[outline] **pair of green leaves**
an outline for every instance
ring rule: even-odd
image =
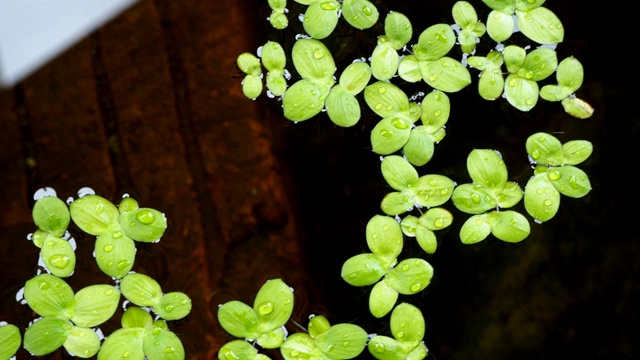
[[[323,39],[332,34],[336,27],[341,15],[347,23],[355,28],[360,30],[369,28],[375,24],[379,17],[378,11],[374,4],[367,0],[344,0],[341,2],[334,0],[294,0],[297,2],[308,6],[302,18],[303,26],[308,35],[316,39]]]
[[[472,244],[483,240],[490,234],[501,240],[508,242],[520,242],[530,234],[530,226],[528,220],[520,213],[513,211],[488,211],[492,209],[503,209],[515,206],[523,198],[523,191],[517,183],[509,181],[506,166],[500,155],[496,151],[487,149],[474,149],[467,158],[467,169],[473,183],[459,185],[453,190],[452,201],[459,210],[473,215],[462,226],[460,232],[460,240],[466,244]]]
[[[581,63],[575,57],[568,57],[561,61],[558,66],[556,71],[557,85],[546,85],[541,88],[539,96],[548,101],[560,101],[565,111],[572,116],[583,119],[590,118],[595,110],[589,104],[575,96],[575,92],[579,89],[582,84],[584,76],[584,71]]]
[[[479,21],[476,11],[470,3],[466,1],[457,1],[452,8],[452,15],[455,23],[454,30],[457,30],[457,39],[463,52],[468,54],[473,52],[480,37],[484,35],[486,31],[486,27],[483,23]]]
[[[247,98],[254,99],[258,97],[262,92],[263,88],[263,77],[262,66],[267,69],[266,82],[266,86],[273,96],[279,96],[283,95],[287,88],[287,74],[285,69],[286,61],[286,56],[282,47],[279,43],[272,41],[268,41],[258,51],[260,58],[250,53],[243,53],[238,56],[236,62],[238,67],[245,75],[242,84],[243,93]]]
[[[161,319],[154,321],[148,312],[140,308],[131,306],[126,309],[121,320],[121,328],[116,330],[105,339],[98,353],[98,360],[169,360],[183,360],[185,356],[184,347],[176,334],[169,330],[165,321]]]
[[[411,23],[405,15],[398,12],[390,12],[385,19],[385,34],[379,37],[377,46],[375,48],[371,57],[371,63],[372,73],[375,78],[381,81],[387,81],[396,75],[400,60],[398,50],[402,49],[411,39],[413,30]]]
[[[218,310],[218,319],[222,327],[231,335],[251,341],[256,341],[260,346],[271,349],[280,347],[284,341],[286,336],[284,326],[292,314],[294,301],[293,290],[280,279],[273,279],[266,281],[257,294],[252,308],[241,301],[233,300],[221,305]],[[236,346],[243,346],[236,342],[234,345],[229,345],[221,354],[228,352],[234,353]],[[239,347],[236,351],[242,351]]]
[[[120,286],[123,296],[132,303],[139,306],[149,307],[161,318],[167,320],[176,320],[184,318],[190,313],[192,306],[191,299],[185,294],[181,292],[175,292],[163,293],[161,287],[157,281],[147,275],[132,272],[126,275],[120,282]]]
[[[69,205],[70,215],[76,225],[86,233],[97,236],[95,247],[95,256],[100,269],[106,274],[114,278],[119,279],[126,275],[132,268],[134,263],[136,250],[134,240],[145,242],[158,242],[166,229],[167,225],[165,215],[155,209],[139,207],[137,201],[129,197],[123,199],[118,207],[101,196],[91,194],[79,198]]]
[[[555,137],[546,133],[537,133],[527,138],[526,149],[532,162],[536,165],[533,176],[526,185],[524,195],[524,202],[527,212],[538,222],[544,222],[553,218],[559,209],[560,199],[560,194],[574,198],[584,197],[591,189],[589,178],[585,172],[574,166],[583,162],[591,155],[593,149],[591,143],[585,140],[574,140],[563,144]]]
[[[97,333],[90,328],[100,325],[113,316],[119,303],[120,293],[114,286],[104,284],[88,286],[74,294],[70,286],[63,280],[51,274],[40,274],[26,282],[24,290],[24,298],[33,311],[42,317],[30,325],[24,333],[24,348],[36,356],[49,354],[62,346],[70,353],[78,357],[87,358],[94,356],[100,348],[100,339]]]
[[[482,0],[486,5],[492,9],[487,19],[487,32],[492,39],[497,42],[502,42],[508,39],[514,33],[517,23],[517,28],[528,38],[540,44],[556,44],[562,42],[564,35],[564,27],[558,18],[553,12],[546,8],[541,6],[546,0]]]
[[[390,328],[392,337],[381,335],[376,335],[369,341],[368,346],[369,351],[376,359],[385,360],[397,359],[418,360],[423,359],[428,355],[428,350],[422,341],[425,331],[425,322],[421,311],[416,307],[407,303],[402,303],[393,309],[390,319]]]
[[[369,299],[369,307],[372,314],[376,317],[382,317],[392,310],[400,294],[409,295],[422,291],[430,282],[433,275],[433,267],[423,259],[413,258],[406,259],[398,263],[397,258],[403,247],[403,235],[400,226],[396,220],[388,216],[376,215],[366,225],[366,240],[371,253],[365,253],[353,256],[344,263],[341,270],[341,276],[349,284],[355,286],[366,286],[375,284],[372,289]]]
[[[33,243],[41,249],[40,255],[48,271],[54,275],[60,277],[67,277],[71,275],[75,268],[76,258],[74,248],[70,242],[63,237],[70,222],[70,216],[68,207],[62,200],[55,196],[44,196],[36,201],[32,210],[32,217],[38,229],[32,236]]]

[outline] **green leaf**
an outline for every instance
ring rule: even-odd
[[[132,268],[134,263],[136,250],[134,241],[124,234],[119,224],[115,224],[97,237],[94,251],[97,263],[101,270],[106,274],[116,279],[119,279],[128,274]]]
[[[397,72],[399,77],[408,82],[413,83],[417,82],[422,80],[422,75],[420,69],[420,63],[415,55],[410,54],[402,58],[399,63]]]
[[[15,325],[10,324],[0,325],[0,359],[9,359],[13,357],[20,347],[22,340],[21,336],[20,331]]]
[[[254,309],[239,301],[233,300],[219,306],[217,316],[220,324],[228,333],[234,336],[247,339],[251,341],[257,339],[261,334],[257,329],[259,321],[258,315]]]
[[[82,358],[90,358],[97,354],[101,345],[99,336],[95,331],[89,328],[74,326],[71,330],[62,346],[72,355]]]
[[[417,226],[415,236],[419,245],[426,253],[431,254],[435,253],[437,246],[437,240],[434,232],[428,228],[424,226]]]
[[[487,20],[487,32],[493,41],[500,43],[510,38],[514,31],[515,27],[515,22],[513,18],[512,14],[507,13],[500,11],[494,10],[489,13]]]
[[[582,65],[575,57],[571,56],[566,58],[559,63],[556,72],[556,77],[559,85],[566,89],[571,94],[576,92],[581,86],[583,82],[584,74],[584,70]]]
[[[536,8],[540,7],[546,0],[516,0],[515,3],[517,12],[518,11],[529,11]]]
[[[471,83],[471,77],[468,69],[457,60],[446,56],[430,61],[420,61],[420,69],[423,80],[430,86],[438,90],[446,92],[455,92],[459,91]]]
[[[440,206],[451,198],[455,184],[452,180],[445,176],[434,174],[427,175],[424,175],[420,177],[418,184],[414,189],[415,196],[414,200],[416,204],[427,208],[431,207]]]
[[[397,116],[392,115],[383,119],[372,129],[370,137],[373,151],[378,154],[383,155],[388,155],[400,150],[405,146],[409,139],[412,127],[412,125],[409,119],[401,115]]]
[[[130,329],[118,329],[108,336],[104,341],[98,353],[98,360],[144,360],[145,356],[143,346],[144,338],[146,334],[145,329],[139,328],[132,328]]]
[[[406,94],[397,86],[387,82],[379,81],[366,87],[364,95],[365,100],[369,107],[378,115],[384,118],[399,114],[408,112],[409,108],[409,100]]]
[[[339,79],[339,84],[343,86],[349,93],[355,96],[365,89],[372,75],[370,66],[365,62],[359,60],[348,65],[343,71]]]
[[[31,324],[26,330],[24,336],[24,348],[30,353],[35,356],[40,356],[52,353],[62,346],[69,334],[72,330],[73,326],[70,321],[59,318],[46,316]]]
[[[538,48],[533,50],[526,56],[524,65],[522,66],[523,74],[521,74],[525,79],[535,81],[540,81],[545,79],[555,72],[558,65],[557,57],[557,53],[553,50],[549,48]]]
[[[392,287],[384,279],[373,286],[369,299],[369,308],[372,315],[377,318],[381,318],[390,312],[394,307],[399,295],[397,291]]]
[[[28,304],[34,312],[41,316],[48,317],[48,316],[69,319],[73,316],[74,308],[74,293],[70,286],[63,280],[53,275],[47,274],[40,274],[25,282],[25,286],[24,297]]]
[[[493,67],[486,70],[481,73],[480,78],[478,82],[478,91],[482,98],[486,100],[496,100],[502,95],[504,87],[504,79],[501,71],[499,67]]]
[[[333,85],[332,77],[336,69],[334,60],[328,48],[319,40],[302,38],[297,40],[294,44],[292,50],[292,59],[296,70],[303,79],[313,79],[329,86]]]
[[[376,46],[371,57],[371,66],[372,74],[377,80],[386,81],[392,78],[396,74],[399,63],[399,55],[390,42],[383,42]]]
[[[54,196],[46,196],[37,200],[34,205],[32,212],[34,222],[39,229],[46,231],[57,237],[63,236],[70,222],[70,216],[68,207],[62,200]]]
[[[143,348],[144,354],[148,360],[185,360],[185,351],[182,343],[176,334],[168,330],[163,329],[159,327],[154,327],[153,331],[143,338]]]
[[[377,335],[370,340],[368,344],[368,349],[372,356],[373,356],[377,359],[384,360],[404,360],[406,357],[406,353],[404,348],[402,344],[397,340],[387,336]]]
[[[402,149],[402,152],[408,161],[415,166],[422,166],[429,162],[433,156],[435,148],[435,143],[426,126],[421,125],[413,128],[410,133],[409,139]]]
[[[295,333],[286,338],[280,349],[280,351],[285,360],[315,359],[324,359],[320,350],[316,347],[314,339],[306,333]],[[220,358],[222,360],[228,360],[230,357]],[[246,358],[238,356],[239,359],[249,359],[249,357]],[[240,352],[235,352],[236,356]]]
[[[325,100],[330,90],[329,86],[307,79],[301,79],[287,89],[283,96],[283,104],[284,116],[288,119],[294,121],[304,121],[320,113],[324,107]]]
[[[467,244],[474,244],[483,240],[491,233],[491,229],[490,225],[488,221],[488,214],[483,214],[479,215],[474,215],[469,218],[465,222],[462,226],[459,233],[460,237],[462,243]]]
[[[381,203],[381,209],[385,214],[394,216],[397,215],[402,214],[413,209],[414,205],[415,205],[408,196],[403,193],[399,192],[393,192],[386,194]]]
[[[167,221],[163,213],[151,208],[141,208],[134,211],[123,214],[120,217],[120,224],[125,235],[134,240],[145,242],[156,242],[160,239],[167,227]]]
[[[403,219],[402,220],[400,224],[403,232],[406,236],[415,237],[419,221],[417,217],[412,215],[408,215]]]
[[[284,11],[286,7],[287,1],[285,0],[268,0],[269,7],[273,10],[276,11]]]
[[[246,75],[241,83],[242,87],[243,94],[249,99],[254,100],[262,93],[263,87],[262,79],[261,75]]]
[[[428,349],[427,349],[425,344],[424,343],[420,343],[406,356],[406,360],[421,360],[427,357],[428,353]]]
[[[523,197],[523,191],[517,183],[508,181],[498,197],[498,207],[503,208],[509,208],[515,206]]]
[[[444,127],[448,120],[451,108],[448,95],[442,91],[434,90],[426,95],[421,104],[421,119],[428,132],[432,134]]]
[[[252,360],[258,355],[258,351],[248,342],[244,340],[234,340],[225,344],[219,349],[218,354],[218,359],[221,360],[237,359],[242,360]]]
[[[547,133],[539,132],[528,137],[525,146],[526,146],[526,150],[532,160],[536,163],[555,166],[563,165],[563,152],[562,143],[555,137]]]
[[[75,314],[70,320],[76,325],[82,327],[95,327],[105,322],[114,315],[119,303],[120,293],[116,287],[105,284],[91,285],[82,289],[75,294]]]
[[[512,74],[507,76],[505,90],[504,94],[507,100],[512,106],[521,111],[526,112],[532,109],[536,105],[539,95],[539,89],[538,84],[534,81],[521,78]]]
[[[479,185],[469,184],[462,184],[453,189],[452,200],[455,207],[461,211],[470,214],[481,214],[493,208],[497,205],[494,198],[489,189]]]
[[[85,232],[94,235],[99,235],[106,231],[110,226],[117,223],[120,215],[116,206],[104,198],[97,195],[86,195],[72,202],[69,206],[71,218],[78,227]]]
[[[589,104],[583,100],[575,97],[570,97],[562,100],[561,103],[566,113],[570,114],[574,117],[581,119],[586,119],[592,116],[594,111],[593,107]]]
[[[546,175],[546,173],[541,173],[530,178],[525,187],[524,198],[524,203],[526,211],[539,223],[547,221],[554,217],[558,210],[560,203],[560,195]]]
[[[272,331],[284,325],[289,319],[293,310],[293,290],[280,279],[270,279],[261,288],[257,294],[255,299],[253,308],[257,314],[259,319],[258,331],[264,333]]]
[[[259,76],[263,72],[260,63],[260,59],[253,54],[245,52],[245,53],[240,54],[237,58],[236,62],[238,67],[241,71],[247,75]]]
[[[452,214],[447,210],[443,208],[432,208],[425,212],[419,219],[419,224],[427,229],[435,231],[443,229],[452,224],[453,218]]]
[[[275,96],[280,96],[284,94],[287,88],[287,82],[284,73],[284,71],[280,70],[272,70],[267,73],[266,80],[266,85],[269,91]]]
[[[389,12],[385,18],[385,35],[395,50],[400,50],[411,40],[413,33],[411,22],[405,15],[399,12]]]
[[[48,235],[43,244],[41,250],[41,256],[49,272],[58,277],[68,277],[74,272],[76,261],[75,253],[72,245],[66,240],[59,237]]]
[[[576,167],[569,165],[549,169],[547,173],[549,179],[551,183],[561,194],[574,198],[579,198],[588,194],[591,189],[590,181],[586,173],[582,170]]]
[[[555,102],[560,101],[566,98],[572,94],[568,89],[558,85],[544,85],[540,90],[540,97],[548,101]]]
[[[396,155],[390,155],[383,158],[381,162],[381,171],[383,176],[389,185],[394,189],[400,191],[409,189],[417,185],[419,178],[417,171],[415,169],[407,160],[400,156]]]
[[[344,323],[331,326],[327,331],[319,335],[315,339],[316,346],[330,358],[336,360],[351,359],[356,357],[363,351],[368,339],[368,334],[360,327],[353,324]]]
[[[397,266],[387,273],[384,280],[387,284],[399,293],[405,295],[411,295],[421,291],[428,286],[433,275],[433,269],[431,265],[423,259],[415,258],[410,258],[404,260],[397,264]]]
[[[391,315],[390,324],[391,332],[396,339],[404,345],[405,349],[412,349],[418,346],[423,339],[425,331],[425,322],[421,311],[416,306],[406,303],[402,303],[396,306]]]
[[[150,329],[153,324],[153,320],[148,312],[143,309],[139,307],[132,306],[128,306],[124,312],[121,319],[121,324],[123,328],[137,328]]]
[[[544,7],[537,7],[528,11],[516,11],[516,21],[521,32],[530,39],[540,44],[556,44],[562,42],[564,37],[564,27],[556,15],[551,11]]]
[[[342,6],[342,15],[347,23],[357,29],[363,30],[372,27],[377,21],[379,17],[379,13],[374,4],[367,0],[344,0]]]
[[[515,74],[521,69],[524,64],[526,60],[526,50],[520,46],[514,45],[508,45],[502,51],[504,63],[506,65],[507,69],[511,74]]]
[[[348,283],[353,286],[366,286],[374,284],[382,278],[387,270],[383,265],[382,261],[378,257],[371,253],[365,253],[356,255],[346,260],[341,269],[341,277]]]
[[[521,214],[514,211],[508,210],[500,212],[495,211],[490,214],[490,219],[491,233],[500,240],[513,243],[523,241],[530,233],[530,225],[526,218]]]
[[[398,222],[392,217],[380,215],[374,215],[367,224],[366,229],[366,239],[368,246],[374,255],[382,259],[389,264],[393,263],[402,250],[403,246],[403,238],[402,231]]]
[[[283,70],[286,64],[286,55],[282,46],[278,42],[272,41],[268,41],[262,46],[261,53],[261,60],[263,65],[268,71],[272,71]]]
[[[492,9],[511,15],[515,12],[516,8],[516,0],[482,0],[486,5]]]
[[[313,1],[308,7],[303,18],[303,26],[308,35],[316,39],[323,39],[329,36],[337,26],[339,16],[340,4],[334,0],[323,0],[321,1]]]
[[[569,141],[562,145],[563,159],[563,165],[575,165],[579,164],[583,162],[591,155],[593,150],[593,146],[591,142],[584,140],[572,140],[574,141]]]
[[[163,295],[162,290],[158,282],[154,279],[147,275],[139,273],[135,273],[131,272],[122,278],[120,285],[123,296],[132,303],[141,306],[154,306],[159,303]]]
[[[465,1],[456,1],[452,8],[452,15],[455,23],[463,28],[473,28],[478,21],[477,13],[473,7],[469,2]]]
[[[337,83],[330,91],[326,99],[326,105],[327,114],[333,123],[339,126],[346,127],[350,127],[356,124],[359,120],[361,116],[360,104],[354,95],[353,95],[343,86]]]
[[[328,331],[331,326],[329,322],[325,316],[319,315],[311,316],[309,320],[308,328],[308,332],[311,337],[314,338],[327,331]]]
[[[153,306],[153,311],[164,320],[177,320],[186,317],[190,312],[192,308],[192,301],[187,295],[181,292],[170,292],[162,296],[158,304]]]
[[[454,32],[450,25],[446,24],[435,24],[424,30],[420,35],[417,44],[413,46],[413,52],[420,62],[438,60],[447,54],[453,47],[456,41],[456,37]],[[423,79],[424,77],[424,70],[423,72]]]
[[[282,326],[271,331],[263,333],[258,339],[256,339],[257,344],[264,348],[269,349],[275,349],[280,347],[284,341],[286,336]]]

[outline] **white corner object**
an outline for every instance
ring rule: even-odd
[[[137,0],[0,0],[0,87],[10,87],[16,84],[74,44],[133,4]]]

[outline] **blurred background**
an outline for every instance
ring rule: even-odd
[[[310,314],[325,314],[331,323],[351,322],[363,326],[368,333],[389,334],[384,320],[373,319],[367,308],[369,288],[352,288],[339,277],[342,263],[353,255],[368,251],[363,233],[368,219],[380,213],[379,202],[390,189],[379,172],[379,157],[370,151],[369,134],[377,119],[369,113],[353,128],[337,128],[323,115],[295,124],[281,117],[280,103],[263,96],[252,102],[242,95],[235,59],[241,52],[255,52],[266,40],[291,41],[296,29],[277,32],[266,21],[269,11],[266,1],[222,2],[139,0],[22,78],[0,89],[0,255],[0,319],[24,329],[35,316],[27,306],[18,304],[14,295],[37,270],[38,249],[26,237],[36,229],[30,214],[35,190],[51,186],[60,198],[78,197],[77,190],[85,186],[116,203],[126,194],[165,213],[170,224],[160,243],[139,245],[134,270],[154,276],[165,291],[183,291],[193,298],[194,309],[188,318],[168,324],[184,343],[188,359],[214,359],[220,346],[233,339],[222,330],[216,320],[217,305],[236,298],[252,305],[253,297],[265,280],[279,277],[295,289],[296,304],[292,320],[305,326]],[[450,228],[438,232],[439,248],[434,255],[425,255],[409,237],[401,257],[423,257],[433,265],[436,276],[424,292],[399,299],[421,307],[427,324],[425,339],[430,359],[548,359],[553,358],[640,359],[638,318],[640,251],[634,177],[639,121],[635,104],[640,82],[632,50],[637,33],[630,2],[616,3],[616,7],[590,6],[573,0],[545,2],[565,25],[565,40],[557,48],[560,59],[574,55],[585,67],[585,81],[577,95],[596,108],[592,118],[580,121],[564,113],[560,104],[543,102],[526,114],[512,108],[503,99],[489,103],[480,99],[474,84],[451,96],[452,110],[444,140],[437,145],[433,160],[418,171],[446,175],[460,184],[469,182],[465,158],[474,147],[500,150],[513,180],[524,186],[532,172],[523,146],[528,136],[539,131],[551,132],[563,142],[580,138],[594,143],[594,155],[578,166],[589,175],[593,190],[581,200],[563,197],[558,215],[543,225],[532,223],[532,234],[520,244],[506,244],[491,237],[473,246],[461,245],[457,233],[466,216],[448,205],[457,220]],[[382,15],[391,10],[403,12],[412,20],[416,37],[423,29],[438,22],[452,23],[450,10],[455,1],[384,3],[374,0]],[[345,65],[375,46],[379,27],[361,33],[342,25],[329,45],[339,65]],[[75,290],[96,283],[113,283],[98,270],[92,255],[94,238],[70,228],[78,246],[76,272],[68,281]],[[120,326],[116,320],[101,327],[106,336]],[[483,19],[486,12],[481,1],[471,1]],[[295,22],[297,4],[290,2],[290,21]],[[64,349],[44,358],[69,358]],[[16,358],[29,358],[22,348]]]

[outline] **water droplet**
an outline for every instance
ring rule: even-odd
[[[110,244],[108,244],[104,246],[103,249],[106,252],[111,252],[113,250],[113,246]]]
[[[66,255],[56,254],[57,255],[52,255],[49,259],[49,263],[56,268],[60,269],[64,269],[68,266],[70,262],[70,258]]]
[[[376,104],[375,109],[377,110],[381,110],[383,106],[381,103],[377,103],[379,104]]]
[[[471,200],[476,204],[479,204],[481,202],[481,198],[476,194],[474,193],[470,195]]]
[[[314,58],[319,59],[323,57],[324,55],[324,54],[323,50],[319,49],[315,49],[313,53]]]
[[[442,218],[439,218],[435,220],[434,225],[438,228],[443,228],[444,226],[444,222]]]
[[[47,281],[41,280],[40,280],[38,284],[40,290],[46,290],[50,288],[51,286]]]
[[[174,306],[170,304],[169,304],[164,307],[164,308],[166,312],[172,312],[174,308]]]
[[[363,6],[362,9],[362,13],[366,15],[367,16],[371,16],[372,14],[372,10],[367,6]]]
[[[325,10],[336,10],[336,7],[335,3],[329,1],[325,1],[320,3],[321,8]]]
[[[113,289],[110,289],[106,290],[105,294],[108,296],[111,296],[114,292],[114,290]]]
[[[113,232],[112,236],[114,239],[118,239],[122,237],[122,235],[123,235],[121,231],[116,231],[114,232]]]
[[[299,353],[298,351],[294,350],[293,349],[290,353],[291,356],[295,358],[298,357]]]
[[[117,267],[118,270],[123,270],[129,266],[130,265],[130,261],[126,260],[122,260],[118,262]]]
[[[343,347],[347,348],[349,346],[349,342],[347,341],[345,341],[342,343]]]
[[[186,305],[189,301],[187,299],[183,299],[178,302],[182,305]],[[286,300],[289,301],[291,300]],[[285,302],[286,304],[286,301]]]
[[[410,286],[410,290],[413,292],[416,292],[420,290],[422,286],[420,282],[416,282]]]
[[[260,315],[267,315],[273,312],[274,308],[274,307],[273,303],[269,302],[264,302],[258,307],[258,311]]]
[[[136,219],[140,222],[147,225],[151,224],[155,221],[155,217],[154,213],[150,210],[140,210],[136,215]]]
[[[382,86],[378,88],[378,93],[382,94],[386,93],[386,89],[387,91],[386,87]]]
[[[108,267],[112,267],[114,264],[114,262],[112,261],[108,261],[107,264]]]
[[[376,353],[380,353],[380,354],[385,352],[386,350],[386,348],[384,344],[380,343],[376,343],[374,346],[374,350]]]
[[[392,125],[396,128],[401,130],[406,129],[408,128],[408,124],[402,119],[396,117],[391,120]]]
[[[124,352],[123,355],[124,358],[128,358],[130,355],[130,353],[128,352]]]
[[[437,80],[437,76],[435,75],[431,75],[429,78],[430,82],[431,80],[432,82]]]
[[[555,170],[553,170],[549,172],[549,179],[553,181],[555,181],[559,180],[562,176],[562,175],[559,171]]]
[[[332,352],[334,350],[335,346],[335,345],[332,344],[327,347],[327,352]]]
[[[374,232],[375,233],[371,233],[373,234],[371,235],[373,239],[377,239],[378,238],[378,234]]]
[[[354,279],[357,277],[357,274],[354,272],[350,274],[349,277],[349,278]]]
[[[387,130],[388,129],[383,129],[380,131],[380,135],[386,138],[389,138],[393,136],[393,131]]]
[[[403,331],[399,331],[396,335],[397,338],[399,339],[403,337],[404,336],[404,332]]]
[[[382,229],[385,231],[388,231],[389,230],[389,226],[387,225],[383,225]]]
[[[410,268],[411,267],[407,264],[405,264],[402,266],[402,270],[404,271],[408,271]]]

